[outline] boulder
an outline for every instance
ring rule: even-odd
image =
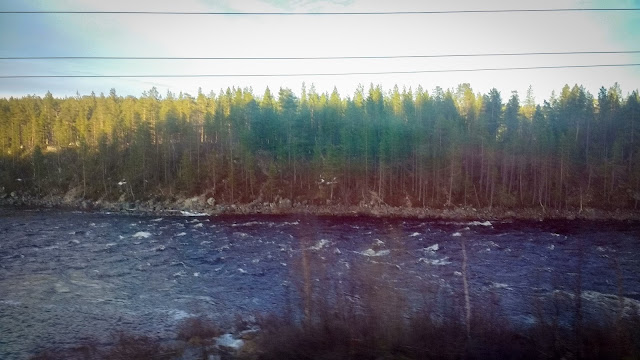
[[[230,353],[234,353],[241,349],[244,345],[244,340],[236,338],[231,334],[228,333],[221,336],[216,339],[216,345],[222,350]]]
[[[278,205],[281,208],[291,208],[292,206],[291,200],[287,198],[285,198],[279,200]]]
[[[74,203],[81,198],[83,192],[81,187],[75,187],[71,189],[64,195],[62,202],[63,200],[63,204],[68,205],[70,205]]]
[[[207,202],[204,195],[200,196],[197,196],[185,199],[182,202],[182,207],[186,210],[202,210]]]

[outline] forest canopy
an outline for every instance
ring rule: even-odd
[[[320,93],[303,85],[298,97],[291,89],[282,88],[274,95],[268,87],[262,95],[254,95],[251,89],[228,88],[216,94],[159,94],[155,87],[138,97],[118,95],[113,88],[108,95],[80,95],[62,98],[30,96],[0,100],[0,185],[6,192],[19,191],[35,196],[62,194],[75,188],[87,199],[112,199],[142,200],[174,196],[206,194],[222,204],[274,202],[283,199],[302,204],[388,205],[438,208],[448,206],[523,208],[636,208],[640,195],[640,99],[637,89],[625,97],[617,84],[593,95],[580,86],[566,86],[543,102],[535,102],[531,88],[522,99],[518,93],[502,94],[494,88],[486,94],[475,93],[468,83],[454,89],[426,91],[421,88],[384,91],[380,86],[360,87],[352,96],[342,96],[336,88],[330,93]]]

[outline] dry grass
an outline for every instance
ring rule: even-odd
[[[48,349],[31,358],[33,360],[131,360],[135,359],[140,360],[165,360],[174,359],[179,355],[180,351],[176,348],[164,346],[157,340],[147,336],[141,335],[136,335],[122,332],[118,332],[113,335],[114,339],[113,345],[105,348],[101,348],[95,343],[84,344],[77,347],[65,349]]]
[[[262,360],[281,359],[473,359],[640,359],[640,319],[628,319],[616,326],[612,325],[587,323],[577,332],[581,335],[576,338],[576,329],[547,323],[540,323],[528,328],[515,328],[486,308],[482,309],[477,308],[472,319],[470,336],[467,336],[467,328],[460,313],[447,316],[436,321],[431,318],[417,315],[410,319],[400,318],[388,322],[387,312],[396,313],[398,309],[379,309],[377,313],[363,313],[345,301],[342,308],[317,306],[311,320],[295,320],[291,318],[272,316],[263,317],[259,321],[262,330],[256,339],[256,351],[244,358]]]
[[[574,317],[581,314],[581,303],[570,297],[555,297],[551,299],[556,312],[538,317],[532,326],[512,325],[502,312],[499,295],[493,293],[484,301],[475,300],[468,319],[467,304],[462,287],[450,293],[443,292],[437,285],[414,290],[423,293],[424,302],[418,309],[396,289],[391,282],[385,281],[385,274],[390,270],[383,265],[371,262],[352,266],[348,282],[336,285],[318,284],[309,273],[315,273],[315,278],[331,278],[322,275],[325,267],[308,259],[298,270],[297,294],[292,297],[299,299],[299,306],[283,315],[270,315],[257,319],[261,330],[256,338],[251,354],[243,354],[243,359],[261,360],[290,359],[352,359],[356,360],[407,359],[640,359],[640,318],[613,319],[609,324],[591,322],[586,319],[563,325],[559,318],[568,314]],[[534,303],[530,306],[534,314],[540,306]],[[576,287],[576,295],[580,296],[581,287]]]
[[[553,319],[541,321],[528,328],[517,328],[510,325],[500,313],[499,306],[493,303],[483,307],[476,305],[468,337],[462,301],[445,314],[435,317],[427,312],[410,313],[406,307],[399,307],[397,300],[391,301],[392,307],[377,303],[388,289],[377,288],[378,293],[372,298],[360,297],[358,301],[333,297],[314,298],[314,305],[309,317],[266,315],[256,319],[261,330],[251,342],[251,351],[243,351],[236,357],[244,360],[329,359],[375,360],[388,359],[610,359],[640,359],[640,318],[627,318],[606,324],[584,322],[581,329],[560,325]],[[95,344],[86,344],[73,348],[60,350],[50,349],[35,356],[32,360],[79,360],[180,359],[180,349],[163,346],[152,338],[117,332],[113,346],[99,350]],[[190,344],[206,346],[202,339],[211,339],[220,333],[208,319],[189,319],[179,326],[179,337]]]
[[[198,343],[218,337],[222,334],[221,330],[217,327],[213,321],[207,318],[199,317],[201,318],[194,317],[186,319],[178,325],[177,332],[177,339],[180,340],[191,343]]]
[[[327,260],[305,252],[298,263],[291,266],[294,283],[284,313],[256,316],[260,331],[247,340],[247,347],[235,357],[246,360],[329,359],[376,360],[393,359],[640,359],[640,317],[613,316],[609,322],[596,322],[582,317],[581,288],[579,282],[572,294],[559,291],[541,300],[533,300],[529,307],[536,321],[530,326],[512,324],[502,312],[499,295],[493,293],[485,300],[472,298],[470,312],[461,281],[450,290],[433,283],[411,291],[423,295],[421,304],[416,305],[416,298],[408,299],[397,289],[388,273],[396,268],[380,262],[370,261],[351,265],[348,274],[339,281],[326,273],[332,269]],[[61,359],[82,360],[104,359],[111,360],[138,359],[180,359],[179,350],[165,347],[149,337],[117,333],[113,346],[101,351],[89,344],[62,351],[47,351],[33,358],[39,360]],[[193,346],[200,346],[205,359],[211,354],[213,339],[222,333],[208,318],[189,318],[177,327],[177,338]],[[239,317],[236,327],[240,330],[250,327]],[[566,318],[580,319],[567,324]],[[222,358],[232,358],[232,354],[224,353]],[[302,248],[309,249],[310,240]]]

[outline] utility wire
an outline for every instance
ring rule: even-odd
[[[523,67],[482,68],[462,69],[444,69],[422,70],[398,71],[368,72],[317,73],[294,73],[272,74],[157,74],[135,75],[0,75],[0,79],[33,78],[186,78],[209,77],[287,77],[310,76],[338,76],[361,75],[407,74],[432,73],[463,72],[497,71],[520,70],[555,69],[582,68],[613,67],[623,67],[640,66],[640,63],[628,63],[624,64],[602,64],[580,65],[539,66]]]
[[[14,57],[0,57],[0,60],[333,60],[356,59],[390,59],[413,58],[435,58],[458,57],[484,57],[507,56],[530,56],[553,55],[577,55],[600,54],[629,54],[640,53],[640,50],[632,50],[628,51],[581,51],[559,52],[533,52],[511,53],[487,53],[465,54],[442,54],[420,55],[391,55],[387,56],[383,55],[363,56],[338,56],[294,57],[157,57],[119,56],[36,56]]]
[[[0,11],[0,14],[121,14],[144,15],[254,15],[259,16],[282,15],[288,16],[307,15],[418,15],[441,14],[475,14],[498,13],[533,13],[556,12],[609,12],[632,11],[640,11],[640,8],[553,8],[549,9],[506,9],[484,10],[445,10],[423,11],[392,11],[370,12],[366,11],[344,12],[214,12],[192,11]]]

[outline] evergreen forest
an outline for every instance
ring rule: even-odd
[[[291,204],[380,205],[440,208],[465,206],[474,208],[635,209],[640,199],[640,97],[637,90],[625,96],[618,85],[601,89],[595,96],[580,86],[566,86],[546,100],[537,102],[530,87],[523,99],[517,92],[502,94],[494,88],[486,94],[475,93],[468,83],[453,89],[383,89],[379,86],[360,87],[351,95],[340,95],[337,89],[322,94],[304,84],[298,95],[288,88],[256,95],[250,88],[231,88],[207,94],[160,94],[154,87],[140,96],[119,96],[113,88],[108,94],[56,98],[51,95],[0,99],[0,185],[6,194],[15,191],[37,197],[77,190],[84,198],[134,201],[206,194],[220,204],[272,203],[287,199]]]

